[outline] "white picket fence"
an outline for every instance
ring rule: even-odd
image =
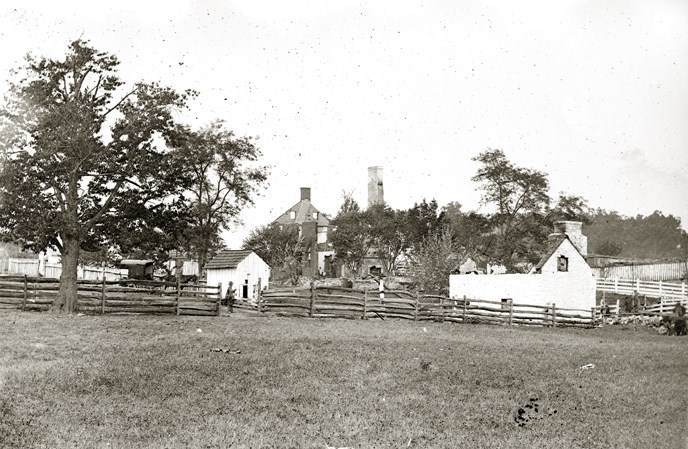
[[[607,292],[629,295],[637,294],[650,297],[670,299],[672,298],[677,299],[686,298],[688,294],[686,283],[675,283],[660,281],[648,281],[637,279],[598,279],[596,280],[597,290]]]
[[[676,261],[670,262],[646,264],[620,265],[601,267],[592,267],[593,274],[596,278],[617,279],[638,279],[646,281],[661,281],[682,279],[688,270],[687,261]]]
[[[106,280],[110,281],[119,280],[128,276],[128,269],[122,269],[105,267],[107,268],[88,266],[79,266],[77,269],[77,278],[85,280],[102,280],[104,276]],[[31,277],[35,277],[39,276],[39,261],[36,259],[16,259],[10,258],[8,266],[8,274],[19,275],[25,275]],[[46,264],[43,276],[47,278],[59,278],[62,272],[61,264]]]
[[[104,276],[106,280],[110,281],[119,280],[128,276],[128,269],[110,268],[104,268],[89,266],[79,266],[77,269],[77,278],[85,280],[102,280]],[[49,278],[59,278],[62,272],[61,264],[46,264],[44,277]]]
[[[38,276],[39,272],[39,261],[36,259],[24,259],[8,258],[8,274],[24,275],[32,277]]]

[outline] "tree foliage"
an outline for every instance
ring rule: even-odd
[[[407,233],[408,225],[407,214],[402,211],[393,210],[388,206],[382,203],[377,203],[368,208],[363,214],[364,220],[368,224],[367,230],[373,255],[381,262],[385,273],[394,273],[398,259],[409,247],[409,243]]]
[[[485,255],[503,264],[511,270],[520,270],[522,262],[531,263],[537,258],[532,250],[534,246],[533,237],[538,238],[551,201],[548,194],[549,184],[545,173],[532,169],[519,167],[510,162],[502,150],[488,149],[472,159],[482,164],[472,180],[481,183],[479,188],[483,191],[481,199],[482,204],[495,206],[495,210],[490,219],[493,230],[482,249]]]
[[[624,216],[615,211],[608,211],[601,209],[596,209],[590,213],[590,223],[586,228],[588,239],[589,247],[602,254],[641,259],[656,259],[683,258],[684,236],[685,232],[682,228],[680,219],[671,215],[664,215],[660,210],[646,216],[640,215],[633,217]]]
[[[413,261],[412,268],[413,276],[417,285],[428,294],[448,295],[449,291],[449,277],[453,269],[457,267],[466,253],[458,247],[449,230],[431,235],[425,239],[419,248]]]
[[[547,237],[552,231],[554,222],[560,220],[573,220],[587,222],[588,203],[581,197],[561,193],[556,201],[549,196],[549,183],[545,172],[517,166],[509,161],[502,150],[488,149],[472,159],[481,163],[477,173],[471,180],[481,183],[479,188],[484,192],[481,199],[482,204],[492,206],[494,212],[484,215],[473,213],[470,222],[465,221],[465,217],[458,219],[469,225],[469,230],[455,230],[460,243],[471,252],[471,256],[486,262],[503,264],[511,271],[526,271],[537,262],[546,250]]]
[[[440,210],[437,201],[433,198],[429,203],[424,198],[421,203],[417,203],[405,212],[406,220],[404,224],[407,243],[408,248],[418,249],[428,237],[436,235],[442,231],[445,225],[445,214],[444,210]]]
[[[243,243],[241,248],[253,250],[271,267],[276,278],[284,277],[291,281],[294,286],[298,282],[298,278],[301,274],[301,264],[305,255],[304,239],[300,235],[296,226],[281,227],[273,225],[269,225],[253,229]]]
[[[118,58],[91,48],[86,41],[78,40],[70,45],[66,57],[61,60],[28,57],[20,80],[11,85],[6,103],[0,113],[0,140],[3,162],[0,178],[0,218],[3,224],[2,237],[6,240],[15,240],[37,252],[51,246],[61,252],[63,268],[58,299],[53,303],[56,310],[74,311],[76,304],[76,268],[81,250],[97,250],[132,231],[151,230],[146,236],[162,245],[171,241],[175,230],[169,227],[185,209],[182,193],[189,186],[172,150],[178,137],[172,111],[185,108],[191,91],[180,93],[153,83],[140,83],[122,92],[123,83],[117,75]]]
[[[331,223],[333,227],[329,238],[335,253],[335,260],[347,267],[348,270],[355,275],[359,275],[364,260],[373,246],[373,240],[370,233],[370,227],[369,216],[359,210],[348,210],[342,209],[332,221]]]
[[[265,167],[257,166],[256,162],[261,154],[249,137],[238,138],[230,131],[226,130],[223,121],[216,121],[198,131],[184,129],[180,134],[184,136],[179,145],[177,156],[181,165],[186,169],[192,181],[188,191],[191,198],[191,213],[185,230],[184,249],[195,257],[201,267],[223,244],[219,234],[235,221],[243,208],[253,203],[253,198],[258,188],[267,178]]]

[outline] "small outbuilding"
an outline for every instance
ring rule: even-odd
[[[222,250],[211,260],[205,265],[207,285],[212,286],[222,285],[222,298],[226,296],[228,288],[231,281],[235,298],[250,299],[257,299],[259,285],[261,290],[269,287],[270,267],[254,252],[250,250]]]
[[[555,223],[555,232],[549,236],[548,246],[542,258],[529,274],[505,274],[481,277],[462,275],[450,275],[450,295],[454,298],[466,297],[476,299],[503,301],[507,298],[513,300],[513,304],[522,304],[547,306],[554,304],[560,307],[587,310],[595,306],[596,283],[592,271],[585,258],[587,250],[587,239],[581,232],[581,222],[560,221]]]

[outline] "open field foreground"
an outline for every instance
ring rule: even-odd
[[[268,317],[237,314],[227,317],[127,316],[68,316],[4,311],[0,316],[0,447],[7,448],[399,448],[684,448],[688,446],[688,338],[660,336],[649,328],[612,326],[593,329],[528,328],[387,320],[363,321]],[[595,364],[593,369],[579,369],[585,364]]]

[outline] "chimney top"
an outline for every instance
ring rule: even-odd
[[[311,196],[311,189],[308,187],[301,187],[300,190],[300,199],[303,200],[309,200],[310,202]]]
[[[578,221],[565,221],[563,220],[554,222],[554,232],[550,236],[550,241],[557,238],[557,236],[567,235],[573,244],[584,257],[587,256],[587,237],[582,234],[582,222]]]
[[[383,170],[383,166],[372,166],[368,168],[368,207],[378,204],[384,204]]]

